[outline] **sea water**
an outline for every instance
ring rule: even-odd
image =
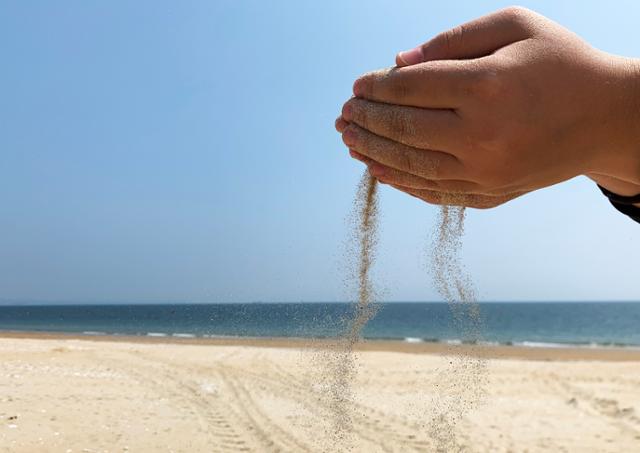
[[[352,318],[354,307],[346,303],[221,303],[217,304],[107,305],[56,305],[0,306],[0,330],[58,332],[92,335],[125,335],[203,337],[229,336],[262,337],[332,337],[344,332],[345,322]],[[483,341],[499,344],[511,344],[535,347],[573,345],[589,347],[598,346],[640,346],[640,303],[628,302],[485,302],[479,304],[483,319]],[[469,341],[461,337],[446,303],[432,302],[389,302],[379,304],[378,313],[365,327],[361,335],[368,339],[388,339],[412,342],[432,342],[455,343]]]

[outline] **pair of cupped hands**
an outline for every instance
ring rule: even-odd
[[[513,7],[493,13],[440,34],[426,43],[396,55],[396,67],[367,73],[356,80],[353,87],[354,96],[345,103],[335,125],[353,157],[365,163],[371,175],[381,182],[432,204],[454,204],[477,208],[492,208],[532,191],[584,174],[620,196],[640,193],[640,66],[636,60],[611,55],[593,48],[575,34],[539,14],[523,8]]]

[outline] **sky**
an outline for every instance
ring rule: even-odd
[[[412,47],[453,26],[508,5],[498,1],[276,1],[46,1],[0,0],[0,300],[4,302],[191,302],[336,301],[350,298],[345,288],[345,245],[349,230],[347,219],[362,165],[351,159],[332,125],[358,74],[393,64],[396,52]],[[615,211],[591,182],[582,177],[520,198],[496,209],[468,213],[462,258],[482,301],[640,300],[637,265],[640,254],[640,226]],[[384,187],[381,191],[382,224],[375,280],[384,300],[439,300],[427,270],[428,243],[439,209]],[[563,24],[603,51],[640,58],[640,39],[629,37],[640,16],[640,2],[532,1],[520,3]]]

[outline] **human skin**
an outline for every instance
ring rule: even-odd
[[[608,54],[592,47],[573,33],[541,15],[521,7],[510,7],[442,33],[415,49],[397,54],[396,67],[364,74],[354,82],[354,97],[345,103],[336,125],[353,157],[364,162],[380,182],[434,204],[456,204],[478,208],[491,208],[531,191],[553,185],[584,174],[619,196],[640,194],[640,61]]]

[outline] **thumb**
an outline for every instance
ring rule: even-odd
[[[521,7],[510,7],[482,17],[439,34],[427,42],[412,49],[398,53],[396,57],[396,65],[400,67],[417,64],[423,62],[437,60],[468,59],[477,58],[489,55],[501,48],[513,43],[530,37],[533,32],[532,22],[536,14],[529,10]]]

